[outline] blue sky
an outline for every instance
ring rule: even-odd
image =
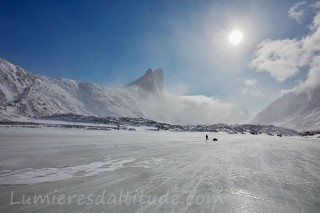
[[[140,76],[149,68],[162,68],[165,72],[166,85],[169,90],[186,95],[206,95],[233,104],[240,109],[247,109],[250,113],[255,114],[280,95],[280,91],[290,89],[297,85],[307,74],[306,66],[299,67],[299,72],[281,81],[275,77],[270,77],[270,70],[263,72],[256,72],[260,65],[250,66],[257,50],[257,46],[266,39],[273,40],[300,39],[308,34],[308,27],[314,16],[310,13],[304,13],[304,19],[299,21],[289,16],[288,11],[299,1],[289,0],[233,0],[227,1],[183,0],[179,1],[165,0],[112,0],[70,1],[66,0],[46,1],[28,1],[0,0],[0,57],[19,65],[31,72],[53,77],[60,77],[88,81],[108,86],[124,85]],[[244,39],[240,45],[232,46],[228,41],[228,34],[236,28],[243,33]],[[316,1],[308,1],[305,6]]]

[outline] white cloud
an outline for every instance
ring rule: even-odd
[[[299,23],[301,24],[302,23],[306,12],[306,8],[302,7],[305,6],[307,2],[305,1],[300,1],[296,3],[289,9],[289,12],[288,10],[289,17],[295,20]]]
[[[241,84],[242,88],[240,91],[241,94],[244,95],[249,96],[253,96],[262,95],[262,93],[257,87],[258,80],[256,79],[247,79],[237,78],[233,80],[233,82],[237,82]]]
[[[264,94],[259,90],[257,86],[257,81],[258,83],[257,79],[248,79],[244,81],[244,86],[241,91],[241,92],[243,95],[247,95],[256,96]]]
[[[314,57],[310,65],[310,69],[308,74],[305,80],[299,85],[295,88],[295,91],[299,93],[305,91],[311,90],[319,86],[320,86],[320,55]]]
[[[289,89],[281,90],[280,92],[280,96],[284,96],[283,95],[291,92],[295,90],[295,88],[293,89]]]
[[[301,68],[305,67],[312,68],[311,62],[313,62],[315,57],[319,55],[320,47],[320,14],[318,11],[310,27],[307,35],[301,39],[268,40],[265,40],[258,45],[257,49],[254,54],[254,58],[250,61],[250,67],[260,72],[265,72],[269,73],[272,77],[278,81],[283,81],[294,76],[300,72]]]
[[[303,39],[302,38],[303,46],[302,48],[308,53],[311,54],[311,55],[320,51],[320,12],[318,12],[318,14],[314,17],[312,25],[309,27],[310,31],[310,34],[308,35]]]
[[[212,97],[205,96],[201,95],[195,96],[175,95],[166,91],[163,95],[157,96],[145,96],[145,98],[141,100],[145,115],[149,118],[157,121],[166,122],[174,124],[202,124],[225,123],[240,123],[245,121],[249,118],[247,113],[243,113],[235,109],[234,105],[229,103],[224,103]]]
[[[320,8],[320,1],[317,2],[313,4],[313,8],[318,9]]]
[[[296,75],[299,71],[300,67],[304,66],[307,62],[308,58],[308,54],[303,50],[301,41],[294,39],[287,39],[285,40],[266,40],[261,43],[258,47],[255,53],[255,57],[250,63],[250,67],[257,69],[257,71],[270,73],[270,75],[278,81],[283,81],[291,77]]]
[[[244,84],[247,86],[255,86],[257,83],[257,79],[248,79],[246,80],[245,80]]]
[[[260,92],[257,88],[253,87],[254,88],[247,87],[243,87],[241,91],[241,94],[246,95],[251,95],[253,96],[262,95],[261,90]]]

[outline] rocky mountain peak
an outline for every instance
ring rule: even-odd
[[[162,92],[164,87],[164,73],[162,69],[158,69],[152,70],[150,67],[145,73],[143,76],[132,82],[127,86],[136,86],[148,92]]]

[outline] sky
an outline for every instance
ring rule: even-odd
[[[273,0],[152,0],[81,0],[77,1],[67,0],[30,1],[0,0],[0,57],[20,66],[31,72],[52,77],[73,79],[92,82],[107,86],[118,86],[125,85],[141,76],[149,68],[162,68],[165,73],[165,84],[167,89],[174,94],[188,96],[204,96],[222,104],[228,104],[239,110],[246,110],[253,116],[286,91],[297,88],[305,78],[317,68],[318,47],[319,11],[319,1]],[[232,44],[227,37],[235,30],[240,31],[243,37],[242,41],[236,45]]]

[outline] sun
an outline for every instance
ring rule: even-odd
[[[238,30],[235,30],[231,32],[228,37],[229,42],[233,45],[237,45],[241,43],[243,38],[243,36],[242,32]]]

